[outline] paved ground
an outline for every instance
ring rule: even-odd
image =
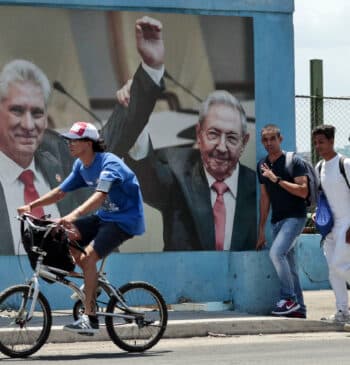
[[[332,290],[320,290],[318,291],[304,291],[304,296],[308,311],[308,319],[315,320],[320,320],[322,317],[329,316],[335,313],[335,298]]]

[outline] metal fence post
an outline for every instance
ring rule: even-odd
[[[311,103],[310,107],[311,115],[311,131],[317,126],[323,124],[323,69],[322,60],[313,59],[315,60],[310,60],[310,87]],[[311,135],[311,161],[314,166],[318,162],[318,157],[314,148],[312,141],[312,133]]]

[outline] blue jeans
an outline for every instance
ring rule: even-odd
[[[301,306],[301,310],[306,312],[301,286],[295,262],[295,252],[294,248],[296,243],[296,239],[305,226],[306,218],[286,218],[276,223],[272,224],[272,230],[273,240],[269,255],[277,273],[281,285],[280,296],[281,299],[291,299],[298,302]]]

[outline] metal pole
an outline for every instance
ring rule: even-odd
[[[315,60],[310,60],[310,87],[311,103],[310,107],[311,115],[311,131],[317,126],[323,124],[323,65],[321,60],[313,59]],[[311,135],[311,161],[314,166],[319,159],[313,146],[312,137]]]

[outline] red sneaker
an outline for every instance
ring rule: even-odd
[[[276,305],[276,306],[271,313],[275,315],[281,315],[281,316],[294,312],[300,308],[300,305],[296,302],[294,300],[288,299],[281,299]]]
[[[306,319],[306,313],[300,310],[296,310],[296,311],[290,313],[286,315],[286,317],[291,318],[299,318]]]

